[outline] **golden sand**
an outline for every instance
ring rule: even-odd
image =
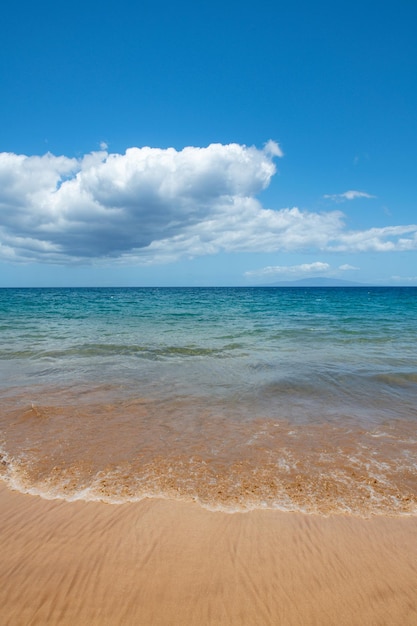
[[[51,501],[10,491],[0,484],[0,534],[1,538],[0,621],[2,625],[164,625],[313,625],[417,625],[417,517],[361,519],[345,516],[324,517],[268,511],[229,514],[204,510],[197,505],[166,500],[146,500],[136,504],[112,505],[98,503]]]

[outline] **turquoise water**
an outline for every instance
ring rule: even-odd
[[[151,496],[193,499],[208,507],[229,510],[270,507],[312,512],[391,513],[415,513],[417,497],[416,460],[417,390],[417,288],[166,288],[158,289],[0,289],[0,389],[3,407],[1,422],[2,478],[16,488],[50,497],[98,499],[116,503]]]

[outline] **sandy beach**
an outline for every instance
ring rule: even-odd
[[[266,510],[232,514],[207,511],[195,504],[156,499],[145,500],[137,504],[111,505],[98,503],[51,501],[11,491],[0,485],[1,535],[0,622],[5,625],[64,624],[114,625],[147,624],[173,625],[202,624],[292,625],[329,624],[394,625],[417,624],[417,517],[390,518],[378,516],[368,520],[345,516],[323,517]]]

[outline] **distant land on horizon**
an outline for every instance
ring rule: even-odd
[[[372,286],[368,284],[350,281],[346,280],[323,277],[316,277],[312,278],[307,278],[291,281],[283,281],[271,283],[264,285],[273,287],[277,286],[281,287],[298,287],[296,286],[305,287],[367,287]]]

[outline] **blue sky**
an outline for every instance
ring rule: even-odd
[[[0,286],[177,285],[248,285],[324,276],[365,283],[417,285],[417,5],[414,0],[391,2],[209,2],[74,1],[69,3],[21,1],[2,8],[0,67]]]

